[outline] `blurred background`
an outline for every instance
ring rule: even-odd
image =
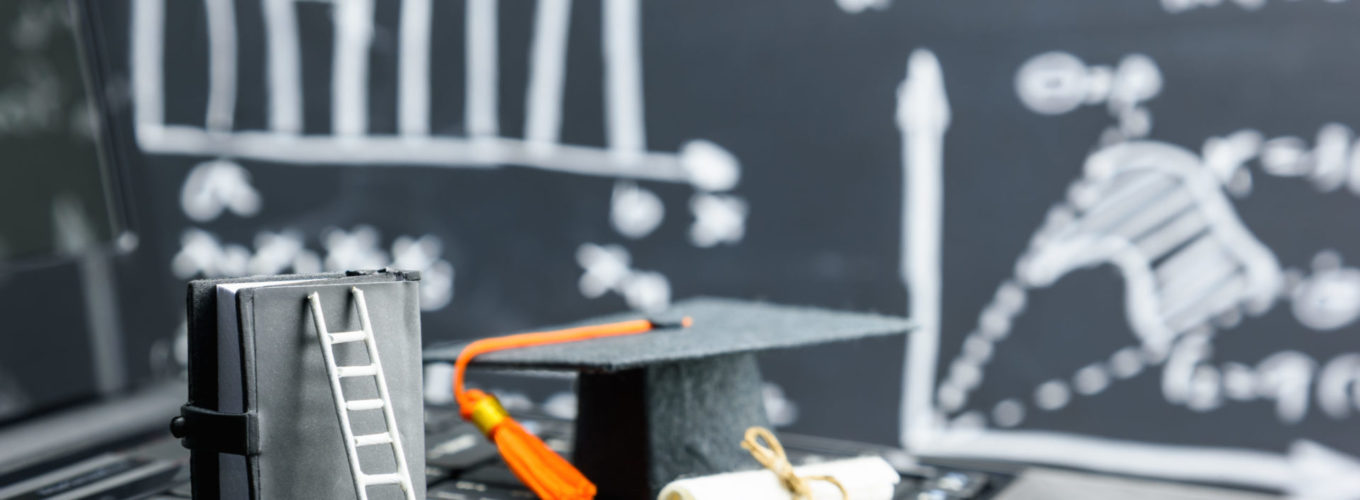
[[[658,311],[684,297],[711,295],[913,316],[923,327],[910,337],[769,354],[760,358],[771,420],[783,429],[954,455],[1080,465],[1093,456],[1146,448],[1158,458],[1106,466],[1162,476],[1192,457],[1257,457],[1265,470],[1208,465],[1200,479],[1264,486],[1308,449],[1347,465],[1360,450],[1360,338],[1359,218],[1360,170],[1357,3],[1343,0],[1049,0],[1009,3],[830,0],[741,2],[414,0],[118,0],[95,2],[16,1],[0,6],[0,422],[26,421],[78,403],[125,396],[156,382],[184,377],[187,279],[392,266],[420,271],[425,345],[515,332],[621,310]],[[502,376],[487,384],[528,404],[570,409],[570,379]],[[428,397],[438,403],[447,387],[431,385]]]

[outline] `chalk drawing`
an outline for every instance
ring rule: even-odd
[[[244,275],[247,270],[251,251],[240,245],[219,243],[217,237],[201,229],[192,228],[182,232],[180,249],[172,259],[171,264],[172,273],[178,278],[185,279],[200,276],[209,278]]]
[[[1346,354],[1335,358],[1329,362],[1322,368],[1318,378],[1318,389],[1319,405],[1323,412],[1332,418],[1340,420],[1348,418],[1353,410],[1360,410],[1360,354]]]
[[[891,6],[892,0],[836,0],[836,5],[845,12],[851,14],[856,14],[870,10],[884,10]]]
[[[332,70],[332,134],[343,142],[367,133],[368,68],[369,50],[373,34],[373,0],[347,0],[334,3],[335,34]],[[210,23],[216,20],[210,17]]]
[[[261,231],[256,234],[252,247],[234,243],[224,243],[212,232],[199,228],[188,228],[182,233],[180,248],[171,261],[171,272],[180,279],[233,277],[251,275],[337,271],[391,267],[422,272],[422,283],[420,289],[422,309],[428,311],[443,309],[451,302],[454,293],[455,269],[443,255],[443,243],[436,235],[398,236],[392,242],[389,251],[383,247],[380,233],[372,226],[360,225],[350,229],[330,228],[315,237],[320,244],[320,251],[308,248],[306,236],[298,229],[285,229],[279,232]]]
[[[492,169],[507,166],[614,179],[608,223],[629,240],[648,237],[660,226],[667,212],[661,198],[642,184],[667,183],[692,187],[690,242],[698,248],[739,243],[745,235],[746,201],[731,192],[740,181],[740,161],[726,149],[710,141],[694,138],[672,152],[648,150],[643,90],[642,5],[638,0],[606,0],[602,12],[604,147],[560,142],[572,4],[571,0],[538,0],[531,37],[522,139],[499,133],[499,0],[466,1],[464,117],[461,124],[431,124],[431,70],[431,32],[441,20],[432,18],[431,0],[401,1],[397,35],[397,132],[391,135],[369,131],[369,62],[375,29],[375,9],[393,6],[368,0],[330,1],[334,26],[329,75],[331,124],[327,133],[303,133],[303,56],[296,0],[262,0],[266,85],[264,103],[238,100],[239,66],[262,63],[242,58],[238,53],[238,24],[255,20],[237,19],[230,0],[205,0],[208,79],[202,125],[165,122],[165,71],[183,61],[166,61],[165,0],[133,0],[131,20],[131,66],[135,140],[149,154],[210,158],[194,169],[182,188],[181,204],[186,215],[197,224],[214,221],[226,211],[248,218],[260,212],[261,202],[239,160],[298,166],[422,166],[454,169]],[[241,245],[212,246],[204,233],[186,232],[186,247],[174,266],[185,273],[226,272],[251,254]],[[651,308],[669,302],[669,286],[660,275],[638,272],[617,288],[633,290],[628,301]],[[238,128],[232,119],[242,107],[267,106],[268,125],[264,130]],[[198,263],[214,248],[229,260],[215,263]],[[376,254],[353,262],[371,263],[387,260]],[[462,130],[461,134],[434,133],[430,130]],[[425,298],[442,304],[443,295]]]
[[[581,294],[588,298],[598,298],[612,292],[622,296],[630,307],[647,312],[656,312],[664,309],[670,302],[671,289],[668,279],[662,274],[652,271],[638,270],[633,268],[628,250],[619,245],[600,245],[592,243],[585,243],[578,248],[576,258],[578,264],[584,271],[578,282],[578,288]]]
[[[1250,195],[1254,164],[1263,175],[1306,179],[1320,192],[1360,188],[1360,142],[1350,128],[1335,123],[1322,126],[1312,144],[1295,137],[1267,138],[1250,128],[1206,140],[1200,154],[1149,138],[1153,119],[1145,104],[1162,92],[1162,76],[1154,60],[1138,54],[1126,56],[1115,66],[1090,66],[1066,51],[1035,55],[1018,67],[1014,83],[1019,102],[1038,115],[1055,116],[1102,104],[1115,122],[1100,135],[1080,178],[1071,183],[1065,199],[1053,205],[1014,266],[1014,275],[1002,281],[937,383],[934,378],[939,338],[940,291],[939,256],[942,234],[943,144],[949,112],[938,60],[919,48],[910,58],[908,76],[898,91],[897,116],[904,148],[902,273],[909,292],[909,311],[921,326],[909,341],[903,393],[902,436],[904,446],[921,455],[1039,462],[1170,478],[1237,483],[1326,498],[1355,498],[1360,484],[1345,474],[1360,472],[1360,460],[1306,440],[1295,440],[1283,454],[1231,448],[1131,442],[1100,437],[1018,429],[1030,414],[1063,411],[1078,398],[1098,396],[1115,384],[1159,367],[1164,402],[1194,412],[1213,412],[1231,403],[1268,402],[1281,426],[1299,425],[1315,406],[1331,419],[1347,419],[1360,410],[1360,353],[1342,353],[1321,362],[1294,350],[1275,352],[1254,363],[1215,360],[1214,336],[1287,301],[1300,325],[1324,333],[1353,324],[1360,315],[1360,271],[1344,266],[1335,251],[1319,252],[1309,273],[1283,269],[1272,251],[1254,236],[1229,200]],[[994,360],[1035,290],[1051,287],[1070,273],[1096,266],[1111,266],[1124,282],[1124,315],[1133,334],[1127,345],[1062,377],[1046,379],[1027,394],[999,400],[986,413],[969,406],[970,395],[986,381],[986,366]]]
[[[1102,134],[1102,143],[1107,144],[1148,136],[1151,126],[1151,115],[1142,104],[1158,95],[1162,86],[1162,74],[1152,58],[1139,54],[1133,54],[1123,57],[1116,67],[1100,65],[1087,66],[1083,61],[1070,53],[1054,51],[1037,55],[1025,62],[1016,73],[1015,89],[1022,103],[1034,112],[1049,115],[1065,114],[1085,105],[1104,104],[1117,123]]]
[[[993,418],[997,425],[1004,427],[1014,427],[1022,423],[1025,415],[1025,406],[1017,400],[1013,399],[1006,399],[997,403],[992,412]]]
[[[207,222],[217,218],[227,209],[238,216],[249,217],[256,215],[261,207],[261,197],[250,182],[250,173],[236,163],[227,160],[215,159],[198,164],[190,172],[181,188],[180,204],[185,214],[191,219],[197,222]]]
[[[498,0],[468,0],[466,5],[465,24],[466,37],[465,56],[467,60],[465,102],[465,128],[471,137],[480,138],[497,136],[499,129],[497,112],[498,92],[497,86],[498,74]]]
[[[398,93],[398,127],[401,135],[420,136],[428,134],[430,125],[429,111],[430,107],[430,75],[429,71],[432,0],[405,0],[402,6],[399,31],[400,41],[398,56],[398,79],[401,86]]]
[[[255,238],[255,251],[246,263],[250,275],[266,275],[281,274],[288,271],[299,273],[316,273],[323,269],[322,260],[316,253],[306,249],[303,235],[297,230],[287,230],[277,233],[266,231],[259,232]]]
[[[235,18],[234,6],[232,0],[205,0],[206,15],[208,23],[209,53],[209,87],[205,122],[206,129],[213,133],[223,133],[231,131],[234,119],[237,77]]]
[[[1281,178],[1296,178],[1308,181],[1319,193],[1328,193],[1344,188],[1353,195],[1360,196],[1360,140],[1349,126],[1337,123],[1327,123],[1318,128],[1311,146],[1303,138],[1292,136],[1268,138],[1258,131],[1251,129],[1244,129],[1208,139],[1204,142],[1203,148],[1206,164],[1228,184],[1230,190],[1235,196],[1244,197],[1251,193],[1251,166],[1258,168],[1261,174]]]
[[[1234,5],[1242,10],[1252,12],[1259,11],[1268,5],[1267,0],[1161,0],[1160,4],[1165,11],[1172,14],[1179,14],[1203,8],[1212,8],[1227,5]],[[1347,3],[1348,0],[1321,0],[1307,3],[1333,4]],[[1297,0],[1277,3],[1292,4],[1305,3]]]
[[[455,271],[451,263],[441,258],[443,250],[442,240],[435,235],[424,235],[419,237],[401,236],[395,239],[392,245],[392,266],[399,269],[416,270],[421,271],[421,283],[420,287],[422,310],[440,310],[451,302],[454,293]]]
[[[536,34],[531,51],[531,74],[526,101],[525,138],[531,144],[541,145],[545,150],[558,141],[560,134],[563,92],[566,68],[566,54],[571,4],[570,0],[539,0],[536,14],[535,25]]]
[[[1039,385],[1035,391],[1034,397],[1036,402],[1036,406],[1044,410],[1052,411],[1060,409],[1066,406],[1070,400],[1071,392],[1066,382],[1059,380],[1050,380]]]
[[[373,269],[382,267],[390,261],[388,254],[381,248],[379,231],[371,226],[361,225],[350,230],[331,228],[323,233],[322,242],[326,250],[325,265],[326,269]]]
[[[235,18],[220,0],[208,0],[210,47],[209,118],[203,127],[164,123],[164,0],[135,0],[131,19],[134,110],[137,142],[144,151],[157,154],[218,156],[303,165],[418,165],[457,168],[483,168],[512,165],[573,174],[690,184],[704,191],[720,191],[734,188],[738,164],[729,153],[707,140],[682,146],[681,153],[646,151],[642,95],[640,7],[636,0],[610,0],[605,9],[607,148],[559,144],[562,78],[566,63],[564,45],[570,1],[543,0],[536,18],[527,111],[528,135],[524,140],[497,135],[496,0],[468,1],[467,136],[429,135],[427,119],[429,27],[419,17],[429,9],[428,1],[403,2],[401,40],[419,48],[403,47],[399,73],[399,134],[378,135],[367,132],[367,53],[371,44],[374,3],[370,0],[335,1],[335,46],[332,73],[332,134],[301,135],[301,81],[296,62],[299,57],[297,19],[290,0],[266,0],[264,14],[268,61],[270,128],[266,130],[234,130],[230,120],[236,101]],[[716,155],[721,165],[710,165]]]
[[[909,291],[908,311],[919,326],[909,336],[903,381],[904,393],[901,415],[904,444],[909,448],[920,446],[938,422],[931,408],[938,343],[940,334],[941,262],[943,212],[943,151],[944,135],[949,126],[951,115],[940,64],[932,51],[917,48],[908,58],[906,78],[897,89],[896,123],[902,133],[903,191],[900,274]]]
[[[1360,269],[1342,267],[1339,254],[1329,251],[1319,252],[1313,262],[1313,274],[1301,280],[1290,292],[1292,311],[1296,319],[1306,327],[1319,331],[1334,331],[1353,324],[1360,316]]]
[[[697,247],[711,247],[721,244],[735,244],[743,238],[745,230],[744,224],[748,209],[746,202],[739,197],[704,193],[697,193],[691,200],[691,210],[695,216],[695,221],[689,233],[690,241]]]
[[[263,0],[263,18],[266,30],[266,42],[270,49],[266,53],[268,87],[269,128],[277,134],[299,134],[302,130],[303,122],[301,86],[301,52],[299,46],[296,13],[292,0]],[[155,43],[154,36],[138,37],[134,50],[134,59],[140,55],[147,58],[138,62],[134,70],[136,79],[147,79],[160,77],[155,67],[163,57]],[[137,103],[144,99],[158,99],[162,82],[143,82],[139,80],[137,89],[146,93],[136,95]],[[157,21],[143,9],[159,10],[160,6],[152,7],[152,2],[137,5],[137,19],[145,21],[144,29],[155,29]]]
[[[1136,142],[1112,146],[1093,155],[1086,164],[1086,177],[1072,186],[1068,203],[1056,206],[1049,220],[1036,232],[1029,251],[1017,261],[1017,280],[1028,288],[1047,287],[1074,270],[1105,264],[1115,265],[1125,280],[1127,317],[1143,348],[1154,353],[1165,353],[1177,336],[1240,304],[1256,314],[1270,307],[1282,284],[1282,274],[1274,255],[1248,231],[1212,177],[1189,151],[1154,142]]]
[[[664,204],[656,194],[629,181],[620,181],[615,184],[611,202],[610,220],[616,231],[629,238],[636,239],[647,236],[659,226],[663,219],[665,211]]]

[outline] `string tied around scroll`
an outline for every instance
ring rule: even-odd
[[[824,481],[833,484],[840,492],[843,499],[848,500],[849,496],[843,484],[832,475],[798,476],[788,458],[782,445],[769,429],[758,426],[747,428],[741,446],[749,452],[755,460],[778,477],[783,485],[791,492],[795,500],[811,500],[812,496],[809,481]]]

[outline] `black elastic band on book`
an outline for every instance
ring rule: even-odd
[[[174,436],[181,439],[182,446],[189,449],[249,456],[259,455],[258,438],[258,422],[254,413],[225,413],[184,404],[181,408],[181,415],[171,421],[171,431]]]

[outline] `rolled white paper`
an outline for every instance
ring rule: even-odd
[[[769,470],[761,469],[674,480],[661,490],[657,500],[705,500],[728,499],[759,500],[790,500],[793,494],[785,488],[777,476]],[[795,467],[794,472],[801,477],[822,475],[835,477],[845,488],[850,500],[891,500],[894,488],[899,480],[899,475],[886,461],[878,457],[860,457]],[[842,500],[841,492],[833,484],[825,481],[808,479],[808,483],[814,500]]]

